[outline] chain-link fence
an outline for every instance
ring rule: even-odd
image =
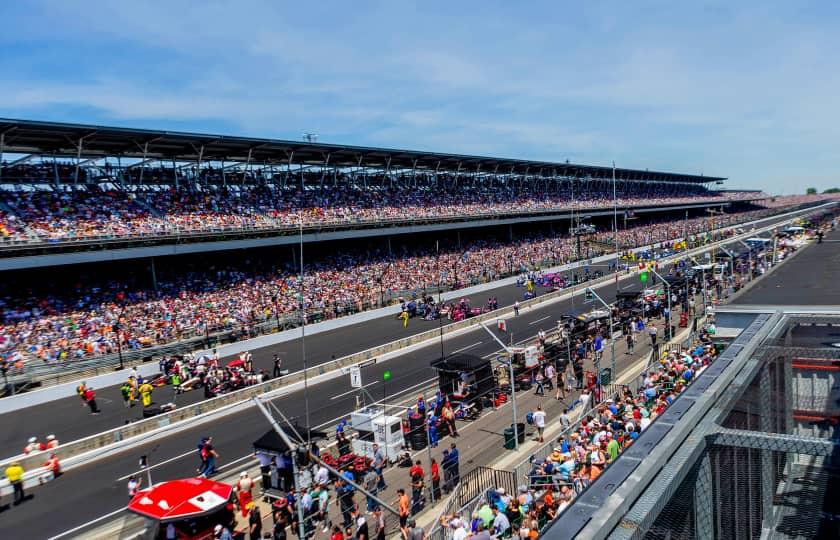
[[[786,319],[786,326],[777,327],[754,353],[746,354],[731,367],[737,375],[715,396],[704,396],[716,404],[663,466],[656,478],[639,496],[610,535],[613,539],[765,539],[778,538],[827,539],[840,537],[840,416],[837,406],[840,400],[838,355],[828,348],[791,347],[790,331],[803,319],[792,316]],[[827,335],[835,332],[840,320],[840,313],[831,321],[822,318],[815,324]]]

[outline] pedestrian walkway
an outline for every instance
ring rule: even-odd
[[[507,469],[522,460],[540,446],[534,426],[526,425],[524,442],[517,451],[506,450],[504,444],[504,430],[512,426],[512,401],[508,402],[495,409],[486,409],[476,421],[458,423],[458,437],[444,437],[437,448],[427,448],[410,454],[412,463],[419,461],[425,475],[425,501],[417,510],[417,521],[428,531],[436,521],[448,495],[446,490],[442,489],[441,497],[434,501],[430,472],[432,458],[440,467],[444,450],[450,450],[453,443],[459,452],[459,475],[463,476],[478,467],[485,466]],[[550,440],[561,431],[559,419],[564,410],[570,409],[573,422],[584,412],[584,407],[580,406],[580,391],[573,390],[560,400],[555,399],[554,391],[546,389],[545,396],[535,395],[535,386],[526,391],[520,390],[517,394],[518,423],[523,423],[527,412],[541,406],[546,415],[545,439]],[[619,382],[628,383],[635,379],[647,364],[651,350],[648,338],[640,335],[633,354],[626,354],[626,345],[622,339],[616,342],[616,364],[619,373],[623,374]],[[403,488],[411,498],[411,487],[410,468],[393,466],[384,471],[384,478],[388,487],[377,495],[394,508],[398,507],[397,489]],[[341,524],[342,518],[334,494],[331,490],[329,520],[334,524]],[[261,501],[261,512],[267,528],[271,525],[270,507]],[[365,495],[357,492],[354,501],[364,513],[365,507]],[[385,511],[388,529],[393,531],[393,522],[399,518]],[[610,353],[606,351],[601,363],[606,366],[611,360]],[[314,537],[326,537],[320,524]],[[591,359],[584,364],[586,370],[595,370]],[[686,339],[689,330],[685,330],[677,338]],[[444,472],[441,467],[441,485],[445,488]],[[663,320],[652,319],[653,323],[662,326]]]

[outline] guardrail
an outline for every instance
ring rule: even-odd
[[[299,326],[300,318],[298,314],[275,316],[275,317],[248,325],[243,324],[226,326],[222,328],[187,330],[187,339],[140,349],[127,349],[120,353],[112,353],[89,359],[72,360],[58,364],[39,364],[33,359],[21,369],[13,368],[7,372],[5,381],[13,394],[17,384],[56,384],[110,371],[121,365],[130,367],[163,355],[183,354],[204,348],[209,349],[219,344],[269,334],[294,328]],[[379,302],[359,305],[336,303],[332,310],[307,309],[307,323],[312,324],[392,305],[397,298],[407,296],[411,291],[386,291],[382,290]],[[461,289],[466,283],[457,283],[441,287],[428,283],[423,289],[414,289],[429,295],[443,291],[453,291]],[[585,260],[602,254],[590,252],[581,260],[570,262],[558,259],[544,259],[539,262],[540,267],[570,264],[581,264]],[[508,270],[494,277],[503,279],[520,273],[522,268]],[[745,223],[720,228],[716,232],[729,231]],[[469,286],[481,284],[479,280],[470,280]],[[811,211],[817,208],[807,208],[790,214]],[[762,218],[748,223],[754,223],[772,218]],[[650,246],[642,246],[634,249],[643,249]]]
[[[486,496],[488,487],[504,488],[507,493],[516,494],[516,479],[511,471],[494,469],[483,466],[479,466],[460,476],[459,482],[448,498],[440,516],[447,516],[458,513],[469,522],[469,515],[463,515],[464,510],[474,505]],[[427,537],[428,540],[446,540],[448,531],[438,523],[429,533]]]
[[[175,424],[250,401],[253,397],[278,391],[286,387],[304,381],[304,369],[286,376],[242,389],[144,420],[126,425],[59,446],[55,452],[61,461],[120,443],[125,443],[141,435],[146,435],[158,429],[164,429]],[[427,341],[439,339],[441,334],[445,335],[463,331],[487,321],[512,314],[512,307],[487,313],[439,328],[433,329],[308,368],[305,372],[307,377],[317,383],[322,376],[336,377],[340,375],[340,369]],[[520,303],[520,310],[558,300],[565,295],[575,294],[575,288],[558,290]],[[703,246],[661,259],[667,261],[703,252],[739,238],[730,237]],[[13,461],[20,461],[24,468],[32,467],[36,459],[43,459],[43,455],[20,455],[0,462],[0,469]],[[591,286],[600,286],[614,279],[613,273],[592,281]],[[638,270],[628,268],[627,272],[620,280],[636,274]],[[751,231],[739,237],[747,237],[753,235],[758,231]],[[775,223],[761,230],[769,230],[780,225]]]
[[[144,233],[134,233],[122,235],[104,234],[70,238],[44,239],[38,237],[37,241],[22,240],[18,239],[0,243],[0,257],[6,246],[11,252],[18,248],[57,250],[66,248],[97,247],[109,244],[128,242],[178,243],[218,236],[238,237],[267,234],[276,235],[296,235],[302,230],[306,234],[337,230],[365,228],[387,228],[395,225],[441,224],[504,218],[513,218],[557,215],[561,219],[573,211],[595,212],[601,210],[613,210],[611,205],[600,207],[580,207],[573,204],[554,208],[517,211],[504,210],[447,216],[437,216],[407,220],[402,218],[380,219],[349,219],[311,223],[301,226],[294,224],[284,224],[271,218],[263,225],[222,226],[197,229],[173,227],[167,230]],[[618,210],[660,209],[701,205],[729,205],[735,202],[750,202],[762,198],[734,199],[708,198],[700,200],[691,200],[654,204],[626,204],[617,206]]]

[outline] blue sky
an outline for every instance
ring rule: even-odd
[[[304,132],[318,132],[321,141],[599,164],[729,176],[731,187],[761,188],[774,193],[803,192],[808,185],[823,189],[840,184],[840,1],[644,2],[479,1],[471,2],[346,2],[220,1],[100,2],[72,0],[0,2],[1,116],[10,117],[300,139]]]

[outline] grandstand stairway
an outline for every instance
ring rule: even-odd
[[[154,215],[158,217],[163,217],[163,215],[156,207],[152,205],[146,200],[145,196],[137,196],[134,200],[137,204],[145,209]]]
[[[30,241],[36,242],[40,240],[38,236],[29,228],[24,225],[22,220],[20,220],[15,211],[7,204],[0,199],[0,210],[11,216],[15,216],[17,219],[16,226],[17,226],[23,229]]]

